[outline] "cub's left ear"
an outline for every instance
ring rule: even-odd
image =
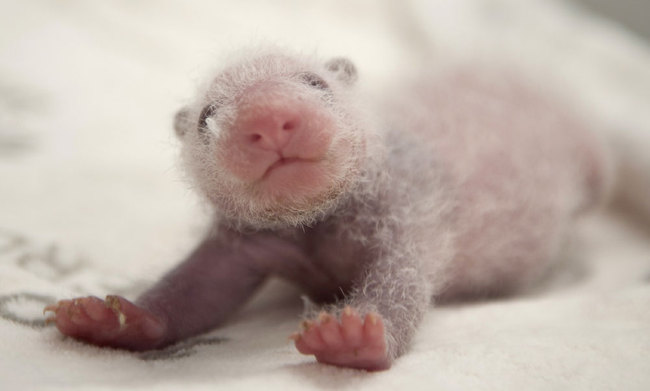
[[[174,119],[174,129],[176,134],[179,139],[183,137],[187,131],[190,125],[189,122],[189,108],[183,107],[175,114]]]
[[[357,71],[355,66],[349,59],[342,57],[336,57],[326,62],[325,66],[327,70],[335,74],[336,78],[341,81],[347,84],[353,84],[357,79]]]

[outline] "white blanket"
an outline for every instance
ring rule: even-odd
[[[377,390],[382,389],[582,389],[649,390],[650,381],[650,233],[605,212],[588,220],[582,230],[582,240],[566,264],[552,279],[529,294],[509,299],[433,308],[426,317],[409,352],[387,372],[369,373],[315,364],[312,358],[299,355],[287,338],[296,326],[302,308],[296,290],[278,281],[271,282],[258,297],[223,328],[166,350],[139,354],[93,347],[68,339],[43,322],[42,307],[56,298],[117,293],[133,298],[189,251],[206,224],[206,210],[184,182],[176,164],[176,144],[170,124],[175,110],[192,94],[194,85],[228,50],[264,41],[328,55],[346,55],[356,62],[365,84],[379,83],[409,64],[453,57],[512,62],[544,75],[552,74],[598,123],[632,137],[630,152],[645,156],[650,144],[650,53],[641,41],[610,24],[556,1],[475,0],[437,1],[224,1],[33,1],[0,1],[0,390],[72,389],[96,390],[128,388],[153,390],[252,389],[276,390],[333,389]]]

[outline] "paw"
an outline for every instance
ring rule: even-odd
[[[53,316],[47,319],[48,322],[54,322],[62,334],[100,346],[108,346],[133,350],[145,350],[157,347],[163,339],[166,328],[162,321],[149,312],[118,296],[107,296],[105,301],[93,296],[68,300],[63,300],[54,305],[47,306],[43,312],[52,312]]]
[[[303,354],[314,355],[319,362],[345,367],[369,370],[381,370],[390,368],[390,362],[388,358],[385,334],[383,322],[380,316],[374,313],[367,314],[364,319],[353,309],[347,307],[343,310],[339,321],[335,316],[322,312],[316,321],[305,320],[302,325],[302,331],[291,336],[295,343],[296,348]]]

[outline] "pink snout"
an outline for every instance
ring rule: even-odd
[[[227,139],[222,156],[224,165],[238,178],[247,181],[254,181],[263,178],[272,166],[285,162],[318,162],[324,158],[332,142],[334,129],[332,116],[318,102],[275,96],[265,96],[261,99],[250,98],[239,106],[235,120],[229,130],[230,135]]]
[[[241,147],[252,152],[256,150],[271,151],[281,153],[289,143],[292,138],[303,131],[302,126],[302,121],[300,113],[295,110],[274,108],[269,107],[264,110],[255,109],[256,113],[242,113],[246,120],[238,122],[238,127],[235,131],[239,132],[242,137],[238,137]]]

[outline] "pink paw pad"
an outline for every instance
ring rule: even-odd
[[[68,300],[61,300],[56,304],[45,307],[44,312],[53,312],[52,316],[47,319],[48,322],[54,322],[61,333],[96,345],[117,347],[132,350],[144,350],[154,348],[162,339],[165,333],[165,325],[151,313],[118,296],[107,296],[105,301],[93,296]]]
[[[314,355],[319,362],[346,367],[369,370],[382,370],[391,367],[387,355],[387,351],[383,321],[379,315],[374,313],[367,314],[364,319],[353,309],[346,307],[342,313],[339,320],[327,313],[321,313],[316,321],[304,321],[302,325],[302,332],[293,334],[291,338],[295,341],[296,348],[302,353],[308,355]]]

